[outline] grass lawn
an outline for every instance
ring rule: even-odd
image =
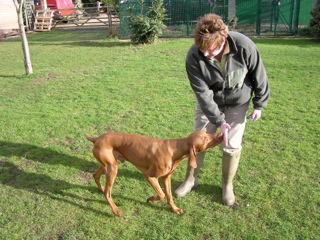
[[[0,45],[0,239],[262,239],[320,239],[320,176],[319,141],[320,45],[308,39],[254,39],[265,63],[271,86],[271,98],[261,120],[255,123],[248,122],[243,144],[244,150],[234,185],[239,207],[233,210],[221,204],[221,153],[218,148],[209,150],[199,178],[200,187],[183,198],[175,199],[175,204],[186,212],[182,215],[174,215],[165,201],[149,205],[145,200],[155,193],[142,174],[129,163],[120,164],[117,178],[113,190],[113,199],[123,213],[120,218],[113,215],[103,196],[98,190],[91,174],[99,167],[91,152],[92,144],[84,138],[84,132],[96,137],[107,131],[129,132],[161,138],[178,138],[186,136],[193,131],[194,96],[189,85],[184,68],[186,52],[192,43],[193,39],[163,39],[155,45],[133,46],[130,42],[106,38],[103,30],[82,30],[57,30],[47,33],[30,34],[28,38],[34,74],[30,76],[25,75],[22,49],[20,39],[10,39]],[[172,187],[174,192],[184,178],[187,161],[183,161],[172,176]]]

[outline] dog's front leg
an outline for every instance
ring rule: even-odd
[[[151,203],[161,200],[165,197],[165,195],[162,190],[159,184],[158,180],[159,179],[154,177],[150,177],[146,175],[145,175],[148,181],[151,185],[155,191],[158,195],[157,196],[153,196],[147,199],[147,202],[150,203]]]
[[[171,174],[162,177],[163,183],[164,184],[164,188],[167,198],[167,202],[171,207],[172,211],[177,214],[183,214],[183,210],[177,207],[174,202],[172,197],[171,184]]]

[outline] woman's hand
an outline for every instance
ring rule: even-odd
[[[221,130],[223,135],[224,145],[227,146],[228,144],[228,132],[231,128],[231,126],[227,123],[223,123],[221,126]]]
[[[255,122],[259,119],[261,118],[262,111],[261,110],[257,110],[255,108],[250,116],[250,120],[254,122]]]

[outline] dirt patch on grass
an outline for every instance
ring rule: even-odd
[[[57,80],[57,78],[58,80],[60,75],[58,73],[52,72],[50,73],[48,73],[44,75],[35,77],[34,82],[33,80],[34,85],[35,83],[36,85],[45,83]]]
[[[0,166],[4,165],[7,161],[9,159],[6,157],[4,157],[0,159]]]
[[[78,178],[83,182],[87,183],[93,179],[92,173],[91,172],[87,172],[83,171],[84,172],[79,172],[81,173],[77,174],[77,178]]]

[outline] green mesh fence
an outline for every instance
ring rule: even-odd
[[[207,13],[216,13],[225,18],[227,17],[227,0],[218,0],[214,1],[208,0],[164,0],[164,6],[166,10],[166,19],[164,22],[167,27],[163,33],[163,37],[184,37],[192,35],[192,33],[198,18],[203,15]],[[127,8],[133,8],[135,13],[140,13],[141,9],[138,0],[129,0],[122,2],[120,1],[119,5],[120,27],[120,38],[127,38],[130,36],[130,32],[128,28],[128,13]],[[151,0],[145,0],[144,3],[143,9],[146,9],[151,6]]]
[[[314,5],[314,0],[224,0],[165,0],[164,5],[167,17],[164,22],[167,27],[164,31],[162,37],[192,37],[197,19],[207,13],[215,13],[221,16],[228,25],[230,29],[241,32],[247,35],[275,35],[280,34],[291,35],[296,33],[299,25],[309,25],[311,16],[310,12]],[[120,0],[119,5],[120,27],[120,38],[130,38],[127,19],[128,14],[127,10],[130,6],[136,13],[140,12],[140,8],[138,0]],[[152,0],[144,0],[144,10],[151,6]]]

